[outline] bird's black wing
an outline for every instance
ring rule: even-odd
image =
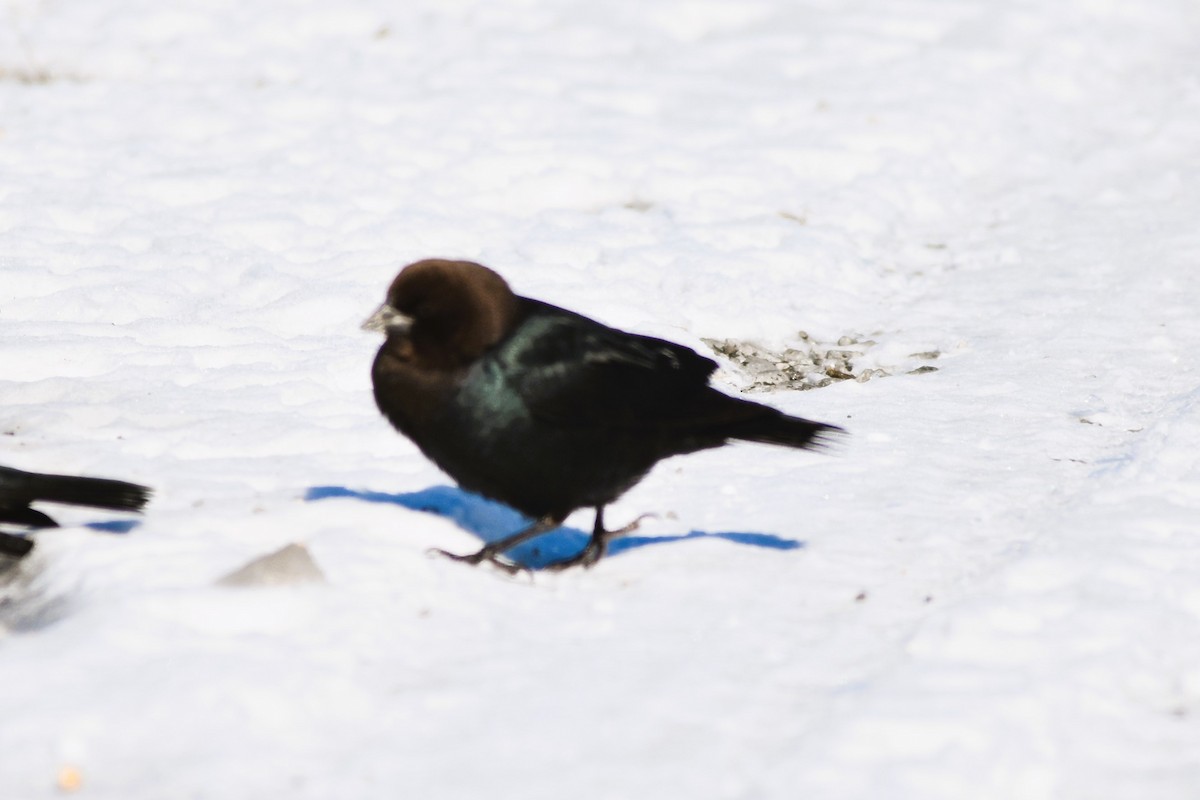
[[[532,300],[532,311],[497,355],[508,381],[534,417],[560,426],[629,430],[656,428],[673,422],[705,392],[716,363],[686,347],[665,340],[619,331],[568,311]]]

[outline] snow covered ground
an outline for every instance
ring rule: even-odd
[[[4,0],[0,5],[0,464],[150,483],[158,493],[140,524],[124,535],[95,528],[120,517],[69,509],[0,590],[0,796],[21,800],[59,795],[130,800],[169,798],[856,798],[1194,798],[1200,795],[1200,172],[1200,8],[1191,0],[954,0],[611,0],[439,0],[315,2]],[[800,339],[871,341],[854,366],[897,374],[755,397],[854,434],[833,457],[746,445],[666,462],[608,512],[611,523],[660,514],[595,570],[515,579],[426,556],[431,546],[465,551],[512,528],[514,519],[457,491],[375,412],[367,372],[379,341],[358,329],[401,264],[429,255],[475,258],[501,271],[518,290],[621,326],[705,348],[702,339],[741,339],[780,351]],[[305,546],[325,581],[244,588],[216,584],[224,576],[293,542]],[[570,548],[591,522],[583,512],[543,548]],[[732,365],[719,376],[730,392],[749,381]]]

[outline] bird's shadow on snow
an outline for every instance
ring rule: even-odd
[[[454,487],[436,486],[416,492],[397,494],[355,490],[337,486],[315,486],[307,490],[304,500],[313,501],[335,498],[350,498],[367,502],[392,504],[445,517],[486,543],[501,539],[527,527],[532,521],[509,507]],[[804,547],[804,542],[763,533],[690,531],[684,534],[661,536],[624,535],[609,542],[608,553],[613,555],[646,546],[696,539],[719,539],[742,545],[778,550],[796,550]],[[509,550],[507,556],[520,565],[533,569],[538,569],[581,552],[590,537],[588,532],[568,527],[561,527]]]
[[[120,534],[124,534],[128,533],[141,524],[139,520],[108,520],[110,521],[93,522],[85,523],[83,527],[95,531],[105,533]]]
[[[46,628],[67,616],[73,607],[71,596],[50,591],[37,579],[47,563],[38,557],[36,546],[32,555],[20,557],[0,556],[0,635],[6,630],[16,632],[30,632]],[[107,520],[82,523],[78,527],[106,534],[127,534],[142,523],[137,520]],[[16,530],[5,528],[0,531],[11,535],[23,537],[35,534],[52,539],[60,528],[28,529],[18,526]]]

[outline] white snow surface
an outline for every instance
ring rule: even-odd
[[[124,534],[95,529],[123,516],[68,508],[0,591],[0,796],[7,798],[514,798],[1190,799],[1200,796],[1200,321],[1200,7],[1192,0],[890,0],[619,0],[187,1],[5,0],[0,6],[0,464],[143,481],[158,491],[138,526]],[[706,351],[701,338],[739,338],[782,349],[802,330],[823,342],[854,334],[874,341],[859,366],[884,367],[936,350],[938,371],[753,396],[790,412],[846,426],[853,435],[832,455],[744,444],[666,462],[608,510],[611,525],[654,511],[631,542],[592,570],[511,578],[427,555],[480,546],[455,515],[496,537],[518,522],[461,494],[375,411],[368,368],[380,341],[358,329],[402,264],[426,256],[470,257],[498,269],[519,292]],[[218,580],[291,543],[303,546],[325,580],[231,588]],[[581,511],[546,546],[573,547],[592,521]],[[717,381],[734,393],[745,379],[727,366]]]

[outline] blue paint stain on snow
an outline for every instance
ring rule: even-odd
[[[507,506],[451,486],[437,486],[415,492],[399,494],[355,490],[337,486],[318,486],[307,489],[305,501],[345,498],[368,502],[398,505],[412,510],[436,514],[448,519],[485,542],[496,541],[527,527],[532,521]],[[684,534],[661,536],[624,536],[611,540],[608,553],[614,555],[644,546],[699,539],[719,539],[742,545],[784,551],[802,549],[804,542],[765,533],[691,531]],[[521,565],[536,569],[576,554],[586,545],[590,533],[574,528],[562,527],[511,549],[507,555]]]

